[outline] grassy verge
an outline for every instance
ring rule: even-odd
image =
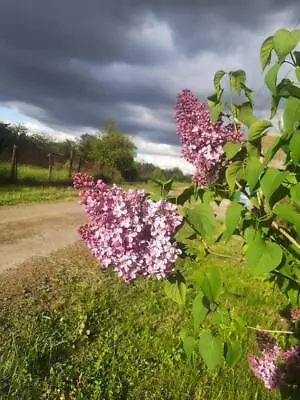
[[[44,168],[36,166],[19,164],[18,167],[18,179],[19,183],[26,184],[49,184],[49,173],[48,168]],[[53,168],[52,175],[52,182],[56,184],[62,183],[60,184],[66,183],[66,184],[70,181],[68,177],[68,172],[67,168]],[[10,170],[11,168],[10,163],[4,162],[0,162],[0,180],[4,181],[8,181],[10,176]]]
[[[208,372],[200,360],[194,367],[186,362],[178,336],[182,320],[187,317],[170,301],[164,297],[162,281],[138,279],[135,284],[124,284],[113,273],[101,272],[83,245],[77,245],[58,253],[51,258],[25,265],[17,272],[7,272],[0,280],[0,399],[84,399],[181,400],[185,399],[210,400],[259,400],[279,399],[278,393],[269,392],[249,373],[246,357],[233,369],[226,368],[215,373]],[[238,310],[251,326],[259,324],[272,328],[278,317],[274,311],[280,301],[279,294],[268,289],[261,281],[248,276],[243,266],[235,265],[232,261],[211,256],[200,269],[206,269],[216,264],[222,268],[227,283],[229,303]],[[223,252],[237,254],[241,250],[236,242],[231,249],[223,248]],[[249,346],[253,348],[253,333],[249,332]]]
[[[77,199],[78,197],[78,191],[74,190],[70,187],[58,186],[40,186],[8,185],[0,186],[0,207],[5,206],[28,203],[44,202],[47,201]],[[133,184],[125,184],[121,185],[124,189],[135,188],[143,189],[151,194],[154,199],[159,199],[160,195],[160,190],[158,186],[150,183],[149,184],[141,183],[135,183]]]
[[[78,193],[70,187],[63,187],[41,186],[28,186],[10,185],[5,186],[0,186],[0,206],[6,206],[27,203],[32,203],[48,201],[65,199],[66,200],[70,199],[74,199],[78,197]]]

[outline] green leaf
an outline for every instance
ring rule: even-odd
[[[296,185],[292,187],[290,191],[292,200],[297,204],[300,205],[300,183],[297,183]]]
[[[234,341],[226,343],[226,355],[225,359],[227,364],[231,367],[235,366],[240,359],[241,359],[242,353],[242,347],[240,342],[236,341]]]
[[[212,235],[216,228],[216,219],[212,207],[208,204],[202,203],[198,203],[192,208],[187,211],[186,216],[188,221],[194,228],[202,237],[206,237]]]
[[[297,34],[292,33],[285,29],[279,29],[275,34],[273,38],[273,46],[276,53],[280,61],[284,60],[287,55],[294,49],[297,44],[298,41]]]
[[[276,87],[277,83],[277,77],[281,64],[276,63],[271,67],[265,77],[265,83],[268,88],[274,97],[275,95],[276,97],[277,89]]]
[[[220,70],[216,72],[214,76],[214,85],[216,92],[218,95],[218,97],[222,90],[220,83],[221,80],[224,76],[226,74],[225,71],[221,70]]]
[[[252,101],[254,96],[254,92],[243,83],[241,83],[241,86],[245,93],[245,95],[247,98],[250,104],[252,104]]]
[[[277,152],[281,147],[283,143],[283,140],[281,136],[279,136],[275,138],[268,148],[264,158],[264,163],[262,164],[266,167],[269,163],[273,158]]]
[[[214,192],[210,191],[205,191],[205,193],[203,195],[202,199],[203,203],[210,204],[211,202],[214,198]]]
[[[251,142],[256,140],[263,136],[263,135],[268,128],[272,126],[272,122],[270,121],[264,120],[260,120],[256,122],[251,126],[249,131],[247,140]]]
[[[170,299],[176,302],[179,306],[183,306],[185,303],[187,287],[184,281],[180,275],[178,274],[177,274],[173,277],[171,277],[167,280],[165,282],[164,288],[166,296]]]
[[[220,338],[213,336],[210,332],[206,331],[201,331],[198,344],[200,353],[204,361],[208,368],[212,370],[221,364],[223,355],[223,344]]]
[[[213,324],[220,325],[228,325],[230,322],[230,317],[229,313],[227,309],[221,306],[222,307],[218,307],[218,309],[213,313],[212,314],[212,320]]]
[[[300,216],[299,212],[295,209],[293,205],[286,203],[282,203],[280,204],[276,204],[274,208],[273,207],[273,212],[278,216],[291,224],[296,226],[297,229],[300,229]]]
[[[281,172],[274,168],[268,168],[266,172],[260,182],[263,193],[266,198],[267,201],[270,202],[271,197],[273,193],[277,190],[283,181],[286,175],[286,173],[285,172]]]
[[[208,97],[208,104],[210,112],[210,117],[213,122],[215,123],[224,107],[224,104],[223,104],[219,102],[219,97],[218,93],[214,93],[214,94]]]
[[[210,268],[206,274],[210,285],[212,297],[215,302],[221,293],[223,286],[223,279],[221,270],[217,267],[216,266],[214,267],[210,267]]]
[[[252,193],[264,169],[263,165],[262,165],[257,157],[252,156],[247,159],[247,162],[245,170],[245,176],[249,186]]]
[[[242,88],[242,85],[245,84],[246,80],[246,75],[245,71],[241,70],[236,70],[238,71],[232,71],[229,73],[230,81],[231,86],[236,89],[238,93],[240,93]]]
[[[209,278],[207,274],[202,274],[199,278],[198,276],[198,281],[197,283],[203,292],[209,303],[213,302],[214,300],[214,298],[212,288],[210,283]],[[195,274],[194,277],[195,279]]]
[[[226,211],[225,218],[225,223],[226,229],[222,235],[222,239],[227,240],[231,237],[238,225],[240,220],[242,211],[244,208],[242,205],[236,202],[231,202]]]
[[[295,48],[300,40],[300,29],[298,28],[291,31],[291,33],[292,37],[295,42]]]
[[[282,80],[277,87],[277,94],[279,97],[283,97],[287,98],[291,97],[300,98],[300,89],[298,86],[294,85],[292,81],[289,79],[282,79]]]
[[[246,125],[249,129],[257,120],[254,115],[252,105],[250,102],[245,102],[237,107],[238,111],[238,116],[239,121]]]
[[[177,204],[182,205],[191,198],[194,194],[194,187],[193,185],[189,187],[184,189],[183,192],[178,195],[176,202]]]
[[[166,194],[167,193],[172,189],[173,182],[173,179],[170,179],[164,183],[163,184],[163,190]]]
[[[225,174],[226,180],[231,191],[234,191],[235,185],[240,173],[242,168],[243,168],[243,164],[242,161],[235,161],[227,167]]]
[[[291,158],[292,160],[296,165],[299,164],[300,160],[300,130],[296,130],[293,135],[289,143],[289,148],[291,152]]]
[[[241,148],[241,144],[231,142],[227,142],[223,147],[224,150],[226,155],[226,160],[230,160],[231,159],[239,152]]]
[[[271,55],[273,48],[273,36],[270,36],[263,42],[260,50],[260,57],[262,69],[263,70],[270,64],[271,60]]]
[[[183,335],[182,337],[183,347],[185,353],[188,360],[190,361],[192,357],[192,355],[195,351],[197,348],[197,342],[195,338],[191,336],[187,335]]]
[[[205,298],[204,294],[200,291],[195,298],[193,302],[192,309],[192,314],[194,326],[196,328],[200,326],[204,321],[209,311],[209,305]]]
[[[300,66],[298,67],[296,67],[295,72],[296,77],[298,80],[299,82],[300,80]]]
[[[249,271],[253,274],[257,275],[267,273],[275,269],[280,263],[282,259],[283,252],[280,246],[270,241],[265,241],[262,237],[260,233],[257,231],[248,236],[247,241],[248,248],[247,251],[246,258],[248,265]]]
[[[222,112],[224,108],[224,104],[220,103],[218,104],[211,104],[210,107],[210,117],[213,122],[215,122],[217,121],[219,117],[221,112]]]
[[[295,51],[293,54],[296,61],[296,65],[299,66],[300,66],[300,51]]]
[[[286,103],[283,116],[284,128],[285,132],[288,134],[293,133],[297,128],[297,127],[300,123],[300,99],[293,97],[289,97]]]
[[[271,119],[276,115],[278,107],[280,100],[280,96],[272,96],[271,105],[271,110],[270,119]]]

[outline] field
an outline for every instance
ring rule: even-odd
[[[18,181],[23,184],[49,184],[49,173],[48,168],[42,168],[37,166],[20,164],[18,167]],[[68,172],[67,168],[53,168],[52,173],[52,183],[57,185],[58,184],[68,184],[70,181],[68,177]],[[10,171],[11,167],[9,162],[0,162],[0,181],[8,181],[10,176]]]
[[[110,272],[102,272],[83,244],[75,244],[48,257],[26,262],[21,268],[3,273],[0,280],[0,399],[118,399],[217,400],[258,400],[279,399],[278,393],[268,392],[249,372],[246,357],[233,369],[227,367],[214,373],[209,372],[199,359],[192,365],[186,361],[179,337],[180,323],[189,321],[189,316],[164,296],[162,281],[138,279],[134,284],[125,284]],[[280,318],[274,310],[280,308],[281,294],[265,286],[262,281],[249,276],[245,279],[245,266],[239,262],[213,256],[209,256],[203,265],[198,266],[203,272],[214,265],[221,267],[225,278],[226,299],[247,321],[250,326],[262,325],[272,330]],[[219,252],[235,256],[241,253],[241,243],[235,239],[230,246],[218,245]],[[145,190],[151,192],[156,198],[160,195],[158,188],[151,185],[144,185]],[[249,350],[255,350],[253,331],[249,331]]]
[[[70,188],[70,181],[68,178],[68,171],[64,169],[53,170],[52,183],[49,183],[49,178],[48,169],[27,165],[18,165],[18,183],[16,184],[10,183],[9,179],[10,173],[10,164],[2,162],[0,164],[0,182],[3,182],[0,186],[0,206],[12,205],[26,203],[31,203],[52,200],[71,199],[76,197],[77,193]]]
[[[27,165],[19,165],[18,170],[18,184],[13,184],[9,182],[10,164],[1,162],[0,165],[0,189],[0,206],[16,205],[17,204],[42,202],[56,200],[66,200],[78,198],[78,192],[73,190],[72,190],[70,181],[68,177],[68,173],[67,169],[54,169],[53,172],[51,185],[49,182],[49,176],[48,169]],[[159,188],[153,184],[138,183],[130,184],[126,183],[121,185],[125,188],[137,187],[142,188],[158,197],[159,195]]]

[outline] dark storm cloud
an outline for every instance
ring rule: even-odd
[[[34,0],[0,0],[0,101],[28,103],[46,110],[44,117],[33,115],[49,125],[75,127],[87,126],[98,127],[109,118],[114,118],[126,132],[136,132],[152,141],[171,143],[176,141],[176,135],[172,133],[171,121],[174,98],[178,88],[172,87],[165,76],[159,76],[159,66],[170,68],[170,74],[178,56],[192,56],[197,52],[213,50],[220,55],[227,54],[239,44],[241,30],[256,32],[264,27],[265,18],[272,13],[288,10],[294,11],[294,15],[300,15],[299,1],[263,0],[242,1],[202,0],[151,0],[147,1],[135,0],[54,0],[50,1]],[[148,21],[147,29],[152,29],[151,20],[170,28],[175,48],[171,49],[165,44],[163,34],[154,40],[142,34],[147,17]],[[138,105],[152,111],[159,122],[139,118]],[[115,64],[139,67],[124,79],[124,69],[114,70]],[[142,68],[148,71],[145,75]]]

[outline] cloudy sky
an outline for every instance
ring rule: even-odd
[[[179,156],[179,148],[173,116],[176,94],[183,88],[189,88],[204,100],[212,91],[212,80],[214,72],[219,69],[246,69],[249,86],[258,90],[256,108],[263,114],[268,107],[268,95],[261,89],[262,81],[259,63],[259,48],[262,41],[280,27],[292,28],[299,24],[300,0],[184,0],[0,0],[0,120],[25,123],[31,129],[39,129],[57,136],[66,134],[79,135],[83,132],[92,132],[109,119],[114,119],[123,131],[134,136],[134,140],[138,147],[138,158],[158,164],[163,167],[179,166],[186,171],[192,170]]]

